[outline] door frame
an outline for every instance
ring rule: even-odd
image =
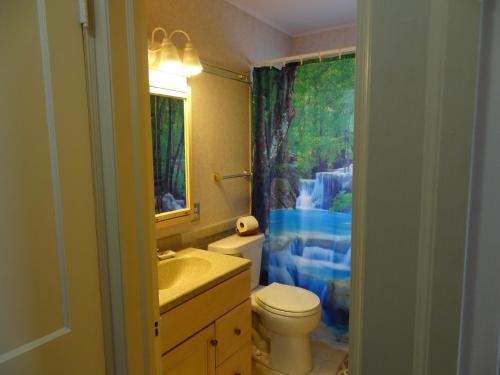
[[[435,325],[441,323],[440,313],[450,311],[455,305],[446,306],[442,298],[443,288],[440,283],[453,286],[452,294],[463,288],[463,278],[456,272],[438,279],[439,269],[443,269],[443,255],[451,253],[458,264],[465,261],[465,225],[467,218],[467,205],[462,193],[467,190],[469,170],[456,177],[459,192],[449,201],[442,202],[444,192],[439,190],[448,187],[446,169],[456,166],[451,161],[457,144],[464,145],[464,153],[471,161],[470,148],[474,118],[476,62],[473,55],[478,52],[479,41],[478,36],[481,0],[430,0],[419,2],[418,7],[428,14],[428,36],[424,56],[417,56],[425,66],[425,73],[421,78],[425,83],[424,98],[425,117],[422,125],[424,141],[421,146],[423,156],[418,166],[421,170],[419,209],[419,228],[415,228],[418,237],[416,275],[408,284],[410,288],[415,287],[415,317],[412,323],[414,335],[408,347],[400,350],[408,350],[412,359],[412,375],[424,375],[436,373],[435,357],[439,357],[452,366],[459,358],[458,338],[460,329],[460,316],[450,314],[451,323],[445,328],[451,331],[439,336],[434,333]],[[372,88],[372,67],[374,62],[381,65],[385,57],[374,53],[376,46],[373,40],[374,24],[391,23],[391,17],[376,9],[382,6],[390,7],[394,1],[386,0],[381,4],[374,0],[358,0],[356,70],[356,99],[354,149],[353,206],[351,297],[349,366],[351,375],[363,375],[364,360],[371,356],[362,344],[364,337],[364,325],[370,318],[365,312],[365,305],[368,301],[366,280],[364,276],[367,268],[367,196],[369,168],[369,160],[377,152],[371,149],[370,134],[375,124],[370,123],[371,102],[376,94]],[[463,251],[459,254],[443,247],[443,239],[454,233],[459,237],[463,235]],[[459,219],[452,224],[443,219],[451,203],[459,203]],[[458,131],[457,139],[450,145],[443,136],[453,132],[453,121],[465,128],[463,132]],[[453,358],[453,350],[442,350],[440,343],[446,337],[451,344],[456,341],[456,354]],[[459,79],[466,82],[461,86],[454,85]],[[465,59],[457,63],[459,56]],[[409,42],[401,39],[402,45]],[[456,223],[464,224],[463,228]]]
[[[159,315],[156,264],[156,239],[154,229],[154,217],[150,126],[145,4],[140,0],[91,0],[88,4],[89,21],[82,29],[85,52],[94,184],[103,322],[107,374],[159,374],[160,366],[159,337],[154,334]]]
[[[365,290],[364,286],[365,264],[365,239],[366,225],[365,219],[366,206],[368,150],[369,127],[367,126],[369,113],[369,98],[371,78],[371,12],[372,2],[368,0],[357,0],[357,26],[356,59],[355,113],[354,130],[354,147],[353,158],[355,162],[355,168],[353,168],[353,196],[351,245],[354,250],[351,254],[351,290],[349,328],[349,372],[353,375],[362,375],[362,340]]]

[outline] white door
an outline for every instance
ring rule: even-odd
[[[59,374],[103,374],[105,370],[95,223],[88,119],[81,29],[78,20],[78,2],[49,0],[0,0],[0,9],[0,300],[0,375]]]

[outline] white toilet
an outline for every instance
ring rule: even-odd
[[[258,287],[261,266],[262,246],[264,239],[263,233],[251,236],[245,236],[233,235],[208,245],[208,250],[225,254],[244,257],[252,261],[251,273],[252,277],[252,308],[258,319],[254,321],[254,345],[259,349],[255,350],[262,358],[261,362],[276,371],[291,375],[304,375],[311,371],[312,365],[309,335],[319,324],[321,311],[319,298],[313,292],[297,287],[276,283],[263,287]],[[269,341],[269,345],[261,345],[257,341]],[[268,353],[261,353],[267,350],[262,347],[269,347]]]

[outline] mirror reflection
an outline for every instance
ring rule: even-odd
[[[156,214],[160,214],[184,209],[187,207],[186,202],[186,180],[185,125],[184,121],[185,103],[185,99],[150,94],[151,113],[154,181],[155,209]]]

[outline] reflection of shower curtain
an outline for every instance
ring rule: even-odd
[[[347,340],[349,308],[351,207],[353,119],[354,109],[354,57],[286,65],[281,70],[267,67],[255,69],[253,79],[253,214],[258,218],[262,231],[266,233],[261,281],[264,285],[274,281],[306,288],[316,293],[321,298],[323,310],[322,320],[337,340]]]

